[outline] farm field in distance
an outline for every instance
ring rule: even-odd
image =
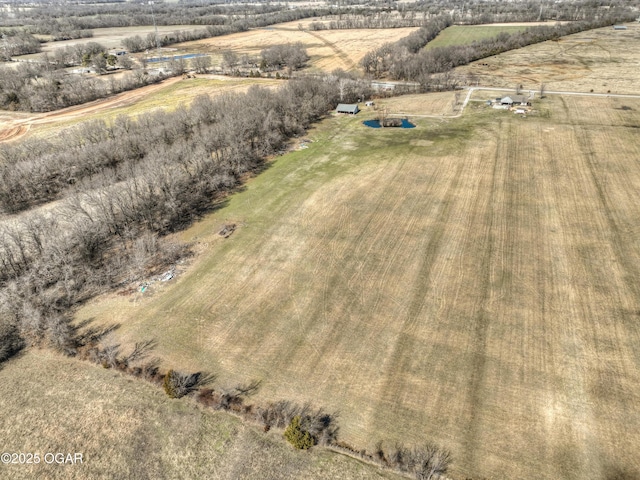
[[[155,30],[153,25],[148,26],[134,26],[122,27],[100,28],[92,29],[93,37],[59,41],[48,41],[42,45],[42,52],[46,52],[50,53],[58,48],[91,42],[97,42],[109,49],[119,47],[123,47],[122,39],[138,35],[144,38],[149,34],[153,34]],[[187,31],[202,30],[206,27],[200,25],[159,25],[157,27],[159,36],[176,31]],[[14,58],[21,59],[38,58],[43,54],[40,53],[18,56]],[[45,40],[48,36],[39,36]]]
[[[536,25],[535,23],[529,24],[520,24],[476,25],[453,25],[445,29],[434,39],[425,46],[425,48],[447,47],[454,45],[467,45],[476,41],[480,41],[495,37],[501,33],[513,33],[520,32],[531,26]]]
[[[538,90],[541,83],[545,84],[547,90],[627,94],[640,94],[640,84],[637,73],[640,66],[640,56],[637,51],[640,38],[640,23],[626,24],[627,30],[617,31],[610,27],[591,30],[563,37],[557,41],[548,41],[490,57],[456,69],[459,74],[470,77],[474,84],[513,88],[517,85],[522,85],[526,89]]]
[[[127,344],[151,337],[159,341],[157,353],[168,366],[215,372],[223,384],[258,379],[264,381],[257,397],[264,400],[286,398],[305,401],[339,412],[342,440],[372,450],[378,440],[418,443],[430,439],[454,452],[453,478],[570,479],[636,478],[639,474],[640,419],[636,413],[640,392],[639,323],[640,293],[635,280],[640,273],[640,251],[636,239],[640,215],[640,146],[635,127],[640,123],[640,100],[549,96],[536,106],[540,113],[523,118],[471,102],[461,119],[412,119],[418,126],[413,130],[369,129],[360,124],[374,113],[328,119],[310,132],[308,147],[281,157],[218,210],[181,235],[184,240],[197,242],[198,255],[174,281],[128,297],[109,295],[85,305],[76,319],[121,324],[116,339]],[[240,227],[227,241],[216,235],[222,224],[236,222]],[[424,114],[430,113],[427,94]]]
[[[388,42],[394,42],[408,35],[418,28],[361,29],[341,30],[325,30],[315,31],[298,29],[298,24],[303,22],[290,22],[228,35],[174,45],[182,51],[211,54],[214,63],[221,63],[223,50],[231,50],[237,54],[259,55],[261,51],[269,46],[300,42],[303,44],[311,58],[309,62],[311,69],[329,72],[338,68],[348,71],[358,70],[358,63],[366,53]]]

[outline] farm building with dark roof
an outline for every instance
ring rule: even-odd
[[[336,111],[337,113],[356,114],[360,111],[357,104],[338,104]]]

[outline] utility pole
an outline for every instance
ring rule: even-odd
[[[10,58],[8,52],[8,45],[7,36],[6,34],[2,34],[3,43],[5,60],[9,62]]]
[[[155,34],[156,46],[158,57],[159,59],[160,55],[160,46],[158,32],[157,25],[155,19],[154,11],[153,6],[154,2],[151,0],[149,3],[151,7],[152,17],[154,25]]]

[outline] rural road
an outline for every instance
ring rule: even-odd
[[[634,94],[624,94],[602,93],[579,92],[565,91],[553,91],[545,90],[543,95],[566,95],[579,96],[602,97],[627,98],[632,98],[639,99],[640,95]],[[516,90],[512,88],[483,87],[467,87],[469,91],[479,90],[482,91],[490,91],[513,92]],[[539,92],[539,90],[529,90],[523,89],[523,92]]]
[[[86,103],[48,112],[34,113],[27,117],[21,115],[16,118],[5,117],[0,114],[0,143],[5,141],[14,140],[26,134],[32,125],[43,124],[68,120],[84,116],[99,111],[130,105],[156,91],[182,80],[182,77],[171,77],[158,83],[145,86],[136,89]]]

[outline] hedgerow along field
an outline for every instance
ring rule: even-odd
[[[281,432],[275,430],[268,433],[229,414],[199,407],[193,400],[171,400],[159,387],[89,363],[63,357],[46,350],[29,352],[5,364],[0,371],[0,381],[5,388],[0,395],[0,430],[3,434],[3,452],[28,452],[40,454],[40,464],[2,465],[2,478],[15,480],[39,478],[69,480],[95,478],[197,478],[223,480],[252,479],[351,479],[358,480],[403,478],[345,456],[323,450],[317,450],[300,454],[280,438]],[[82,464],[48,464],[43,457],[47,452],[82,453]]]
[[[471,101],[462,118],[450,119],[415,118],[415,130],[369,129],[360,123],[375,114],[328,118],[309,133],[307,147],[278,158],[215,212],[182,234],[182,240],[195,242],[196,256],[174,280],[128,296],[110,295],[87,304],[76,316],[99,323],[120,323],[116,341],[128,343],[154,337],[160,343],[157,352],[168,367],[215,372],[222,384],[261,379],[260,400],[287,398],[310,402],[339,413],[342,440],[372,451],[377,440],[412,444],[430,440],[454,452],[453,478],[568,479],[636,478],[640,473],[640,418],[636,409],[640,398],[639,291],[640,253],[636,239],[640,209],[637,125],[640,121],[640,100],[607,98],[549,97],[537,105],[538,114],[524,118]],[[230,221],[240,226],[227,240],[216,233]]]

